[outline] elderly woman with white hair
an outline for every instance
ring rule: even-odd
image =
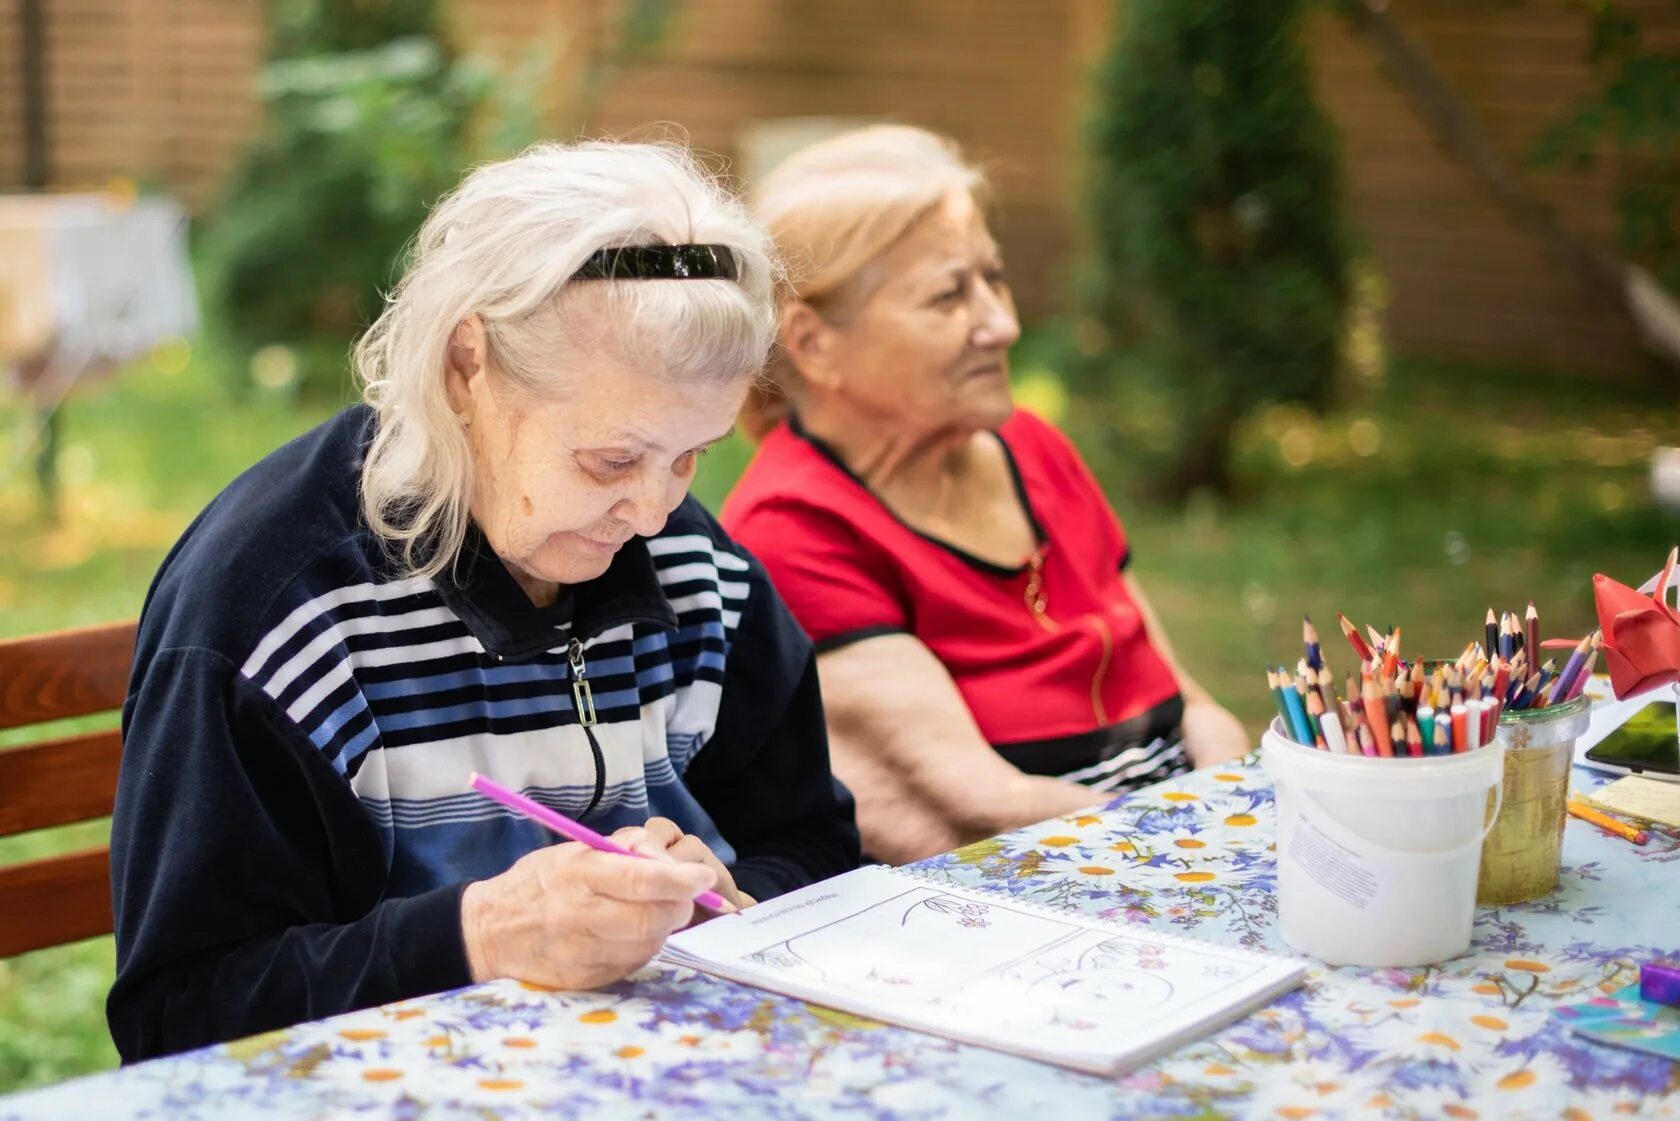
[[[118,968],[107,1011],[116,1045],[129,1061],[500,976],[571,989],[613,982],[647,962],[668,934],[704,916],[693,897],[712,888],[736,908],[851,868],[859,858],[851,799],[831,775],[812,649],[757,565],[687,493],[700,455],[726,435],[775,334],[769,241],[679,148],[595,143],[545,146],[476,171],[427,218],[404,278],[354,355],[367,400],[267,457],[214,499],[165,560],[141,616],[111,846]],[[466,787],[475,771],[612,836],[646,860],[569,844]]]

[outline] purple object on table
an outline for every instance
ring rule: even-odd
[[[1641,999],[1667,1006],[1680,1007],[1680,964],[1672,961],[1645,962],[1641,967],[1639,992]]]

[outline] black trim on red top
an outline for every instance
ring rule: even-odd
[[[1120,722],[1084,733],[1035,741],[992,744],[998,754],[1024,773],[1058,776],[1103,762],[1128,749],[1145,745],[1158,738],[1174,740],[1180,738],[1184,706],[1182,696],[1175,694],[1151,708]]]
[[[875,493],[841,458],[829,445],[804,429],[794,412],[786,418],[789,431],[806,442],[869,495],[896,521],[906,529],[932,544],[950,553],[976,570],[1004,579],[1018,578],[1027,572],[1029,565],[1003,566],[976,556],[956,545],[918,529],[907,522]],[[1048,539],[1032,507],[1016,457],[1008,443],[997,430],[988,430],[997,440],[1004,453],[1017,499],[1031,527],[1036,545],[1043,546]],[[855,637],[845,635],[835,636],[818,647],[818,652],[833,648],[836,640],[855,640],[872,635],[862,634]]]
[[[893,634],[906,634],[910,633],[905,627],[887,625],[865,627],[834,635],[814,644],[814,652],[819,655],[868,639]]]

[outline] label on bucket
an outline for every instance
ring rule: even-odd
[[[1303,812],[1297,817],[1287,853],[1308,876],[1326,890],[1360,910],[1365,910],[1384,887],[1383,877],[1359,852],[1338,840],[1307,813]]]

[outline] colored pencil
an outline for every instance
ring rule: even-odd
[[[1391,758],[1394,754],[1385,705],[1370,674],[1365,674],[1360,695],[1379,755]]]
[[[1592,642],[1593,635],[1589,634],[1583,637],[1576,646],[1559,677],[1559,688],[1564,691],[1564,695],[1568,696],[1568,690],[1574,685],[1575,679],[1585,661]]]
[[[1316,630],[1311,622],[1309,617],[1303,616],[1303,640],[1308,664],[1315,672],[1323,667],[1322,650]]]
[[[1371,757],[1376,757],[1380,755],[1368,723],[1362,721],[1358,730],[1358,736],[1362,754]]]
[[[1425,754],[1420,727],[1415,717],[1408,716],[1406,721],[1405,738],[1409,754],[1414,757],[1421,757]]]
[[[643,859],[653,858],[625,848],[587,827],[475,772],[470,776],[469,784],[471,788],[571,840],[580,842],[599,851]],[[721,912],[734,910],[717,892],[707,889],[694,896],[695,902],[712,910]]]
[[[1325,712],[1319,719],[1330,751],[1340,754],[1346,754],[1350,751],[1338,713],[1332,710]]]
[[[1561,699],[1565,701],[1573,700],[1581,695],[1596,666],[1602,643],[1602,634],[1595,631],[1592,637],[1592,645],[1588,658],[1581,671]]]
[[[1305,707],[1314,731],[1314,742],[1320,749],[1328,749],[1329,743],[1324,725],[1327,714],[1321,694],[1314,688],[1306,688],[1305,693]]]
[[[1293,738],[1299,743],[1310,746],[1315,743],[1300,696],[1294,688],[1294,684],[1286,670],[1283,674],[1283,697],[1289,712]]]
[[[1449,713],[1435,720],[1435,739],[1434,743],[1436,755],[1448,755],[1453,753],[1452,724]]]
[[[1293,735],[1292,719],[1281,688],[1278,671],[1268,668],[1267,675],[1267,683],[1282,722],[1281,726],[1285,732]]]
[[[1296,689],[1301,698],[1306,717],[1311,740],[1320,750],[1328,748],[1327,742],[1323,734],[1321,723],[1319,718],[1323,710],[1322,698],[1315,687],[1308,684],[1307,677],[1309,672],[1303,660],[1301,671],[1296,680]]]
[[[1646,830],[1603,813],[1581,801],[1571,798],[1566,805],[1570,814],[1588,822],[1610,833],[1624,838],[1637,845],[1644,845],[1649,840]]]
[[[1316,682],[1320,691],[1327,711],[1333,714],[1338,712],[1338,704],[1334,689],[1333,673],[1327,665],[1323,665],[1319,670],[1316,678]]]
[[[1538,658],[1538,652],[1540,648],[1539,625],[1539,617],[1535,604],[1530,600],[1527,609],[1525,619],[1525,648],[1530,651],[1531,658]]]
[[[1338,613],[1337,618],[1341,629],[1361,662],[1369,662],[1372,658],[1372,652],[1359,635],[1357,629],[1345,615]]]

